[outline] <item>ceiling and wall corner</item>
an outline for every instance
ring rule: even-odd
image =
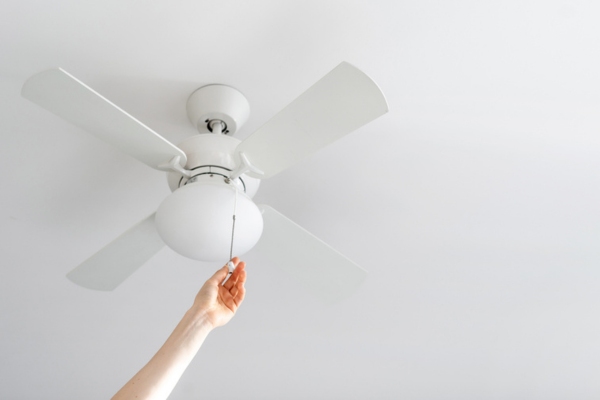
[[[0,17],[0,214],[0,399],[107,399],[154,354],[190,304],[200,286],[219,265],[190,261],[165,248],[111,294],[86,290],[69,282],[64,274],[155,209],[169,192],[164,173],[154,171],[20,97],[21,86],[30,75],[56,65],[64,68],[175,144],[195,133],[186,116],[185,100],[198,86],[220,82],[237,88],[250,100],[251,117],[236,137],[243,139],[341,61],[349,61],[370,75],[386,94],[391,112],[262,184],[255,202],[267,202],[371,272],[368,280],[352,298],[333,306],[323,306],[289,277],[251,251],[247,256],[249,275],[247,300],[234,320],[210,336],[170,398],[261,399],[494,399],[597,398],[600,394],[599,246],[600,230],[600,49],[600,4],[592,1],[446,2],[422,1],[135,1],[8,0]]]

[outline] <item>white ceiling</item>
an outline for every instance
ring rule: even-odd
[[[225,83],[240,89],[251,101],[251,118],[237,137],[244,138],[341,61],[349,61],[369,74],[386,93],[391,112],[263,184],[255,200],[275,207],[370,271],[370,278],[352,298],[334,306],[323,306],[281,271],[251,252],[247,256],[249,275],[247,300],[234,320],[211,335],[170,398],[251,399],[580,399],[600,397],[600,267],[600,49],[600,3],[593,1],[215,1],[143,1],[8,0],[0,16],[0,169],[2,188],[0,195],[0,399],[108,399],[158,350],[216,265],[188,261],[166,248],[112,293],[95,292],[76,286],[64,277],[68,271],[156,208],[169,191],[164,176],[21,98],[20,87],[30,75],[53,66],[63,67],[174,143],[194,132],[185,115],[185,100],[194,89],[208,83]]]

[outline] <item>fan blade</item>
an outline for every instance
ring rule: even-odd
[[[262,236],[256,248],[272,262],[290,274],[311,292],[327,303],[333,303],[350,296],[366,278],[367,272],[325,243],[268,205],[258,205],[263,214],[264,224]]]
[[[307,156],[387,112],[388,108],[384,95],[375,83],[365,73],[344,61],[311,87],[240,144],[236,151],[245,154],[255,167],[264,172],[262,176],[249,171],[248,175],[258,178],[268,178],[295,164]]]
[[[68,278],[75,283],[86,288],[105,291],[110,291],[114,289],[160,250],[165,246],[156,229],[154,221],[154,213],[138,223],[67,274]]]
[[[129,114],[65,71],[59,68],[55,68],[37,74],[28,79],[23,86],[21,94],[26,98],[60,117],[93,134],[100,139],[111,144],[119,149],[151,167],[158,169],[161,164],[166,164],[176,156],[180,156],[180,163],[185,166],[186,156],[184,152]]]

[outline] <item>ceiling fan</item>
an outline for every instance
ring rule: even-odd
[[[223,261],[227,254],[242,255],[254,247],[260,240],[263,253],[277,265],[290,273],[312,292],[325,301],[336,301],[351,294],[367,276],[364,270],[329,246],[269,206],[255,205],[251,199],[259,188],[260,180],[271,177],[300,161],[310,154],[386,113],[388,108],[384,95],[375,83],[364,73],[349,63],[342,62],[246,139],[242,141],[231,137],[249,118],[249,103],[241,93],[232,87],[216,84],[202,87],[192,93],[187,102],[188,117],[199,132],[176,146],[155,132],[67,72],[59,68],[44,71],[29,78],[22,87],[22,96],[64,119],[80,127],[153,168],[167,172],[168,183],[173,193],[162,202],[157,211],[138,223],[66,275],[78,285],[97,290],[113,290],[143,264],[166,245],[186,257],[204,261]]]

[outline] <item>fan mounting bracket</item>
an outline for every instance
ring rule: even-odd
[[[181,157],[179,156],[175,156],[167,163],[162,164],[158,166],[158,169],[166,171],[171,171],[179,173],[184,176],[186,177],[190,177],[191,175],[191,171],[186,169],[182,166],[181,165]]]
[[[244,152],[239,152],[240,162],[236,169],[231,172],[229,179],[234,180],[247,172],[252,172],[258,175],[264,175],[264,172],[253,165],[248,159]]]
[[[187,114],[192,124],[201,133],[208,133],[212,132],[230,135],[234,135],[248,119],[250,112],[249,102],[241,92],[230,86],[219,84],[213,84],[201,87],[192,93],[187,101]],[[217,132],[213,129],[215,122],[222,122],[223,130],[217,129]]]

